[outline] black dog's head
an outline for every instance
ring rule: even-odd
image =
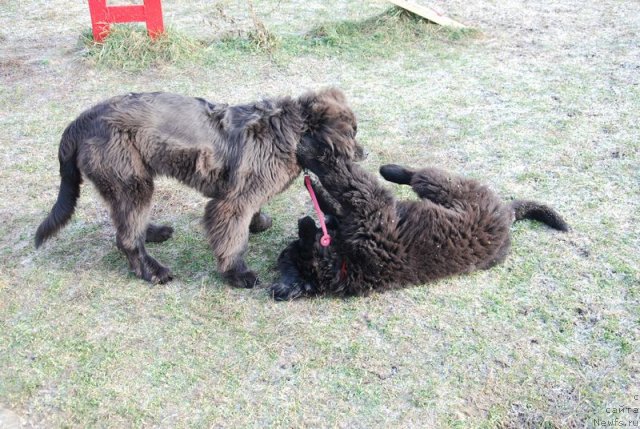
[[[332,244],[325,248],[319,243],[323,233],[311,217],[307,216],[298,221],[298,239],[292,242],[283,250],[278,259],[278,266],[281,276],[280,282],[273,285],[271,290],[275,299],[280,300],[294,299],[301,296],[311,296],[321,292],[321,285],[335,277],[338,257],[335,247],[335,241],[338,225],[334,217],[326,216],[327,229],[332,238]]]
[[[338,88],[330,88],[316,92],[310,92],[302,95],[299,99],[306,128],[297,150],[298,161],[303,168],[309,168],[311,162],[318,161],[322,162],[330,158],[341,158],[347,160],[360,161],[366,158],[365,149],[356,141],[357,125],[355,115],[348,105],[344,95]]]

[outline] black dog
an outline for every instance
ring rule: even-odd
[[[329,215],[328,226],[333,239],[329,247],[322,247],[319,243],[321,232],[309,216],[299,220],[299,239],[289,244],[277,261],[282,278],[269,289],[276,300],[285,300],[320,294],[331,294],[340,296],[365,295],[374,290],[384,290],[425,283],[439,278],[489,268],[503,261],[510,248],[510,227],[514,221],[524,219],[539,220],[560,231],[567,231],[569,227],[556,211],[537,202],[517,200],[505,205],[493,191],[476,181],[455,176],[436,168],[415,170],[395,165],[384,165],[379,172],[390,182],[410,185],[419,197],[419,201],[397,201],[387,189],[379,184],[376,178],[355,164],[338,159],[324,160],[321,155],[318,161],[309,161],[309,166],[321,181],[313,184],[321,207]]]

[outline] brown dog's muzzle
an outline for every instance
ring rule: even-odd
[[[366,160],[368,158],[369,152],[362,146],[360,144],[356,142],[356,149],[354,159],[354,161],[358,162]]]

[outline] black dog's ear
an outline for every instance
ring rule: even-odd
[[[331,157],[332,151],[332,147],[320,140],[309,135],[306,135],[302,137],[297,149],[296,155],[298,163],[304,168],[308,169],[315,172],[316,170],[320,169],[322,161],[324,162]]]
[[[407,185],[410,184],[414,173],[413,171],[405,167],[399,165],[393,164],[387,164],[380,167],[379,172],[387,181],[399,184]]]
[[[315,222],[310,216],[305,216],[307,217],[301,218],[298,222],[298,234],[301,241],[306,242],[311,242],[315,240],[317,229]]]

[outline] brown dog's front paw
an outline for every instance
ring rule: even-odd
[[[296,282],[288,283],[280,281],[272,284],[269,289],[269,294],[275,301],[290,301],[305,296],[310,296],[315,294],[314,290],[309,284]]]
[[[249,229],[250,233],[259,233],[264,231],[268,229],[272,226],[272,221],[271,217],[263,213],[260,212],[254,215],[250,224]]]
[[[158,262],[155,259],[148,255],[143,258],[141,266],[142,270],[140,277],[154,284],[164,284],[172,280],[173,276],[171,270]]]
[[[154,273],[151,278],[151,282],[155,284],[163,284],[167,283],[173,279],[173,277],[172,273],[168,268],[164,267]]]
[[[250,270],[246,271],[240,272],[234,270],[230,270],[222,274],[223,278],[232,286],[238,288],[252,288],[260,283],[256,273]]]

